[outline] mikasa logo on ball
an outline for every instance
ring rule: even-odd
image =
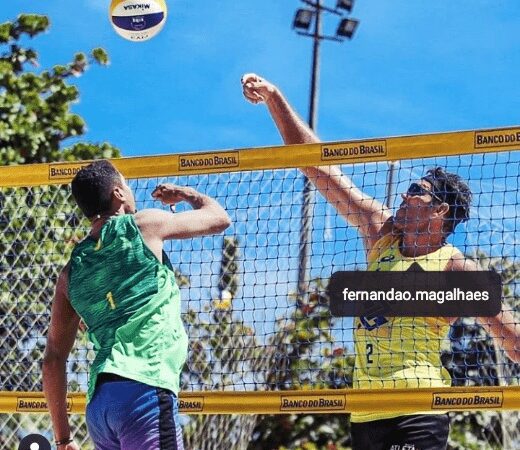
[[[150,4],[146,3],[148,4],[135,4],[125,5],[124,8],[126,10],[134,10],[139,9],[143,10],[146,9],[150,9]]]
[[[147,40],[158,34],[164,25],[167,15],[167,8],[164,0],[150,0],[146,1],[140,0],[112,0],[110,7],[110,19],[114,28],[119,35],[129,40],[138,42]]]

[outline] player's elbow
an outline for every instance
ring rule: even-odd
[[[223,210],[217,214],[215,214],[211,221],[210,229],[211,233],[217,234],[222,232],[226,230],[231,224],[231,219],[227,213]]]
[[[63,358],[58,352],[46,350],[44,355],[43,362],[43,367],[52,367],[50,366],[58,365],[64,361],[66,361],[66,358]]]
[[[46,351],[43,359],[42,368],[42,374],[44,377],[48,376],[52,376],[54,371],[62,369],[66,364],[66,359],[59,354],[55,352],[50,351]]]
[[[520,363],[520,337],[518,337],[513,348],[506,348],[505,350],[507,355],[512,362],[516,363]]]
[[[222,231],[226,230],[231,224],[231,219],[227,213],[226,213],[224,218],[223,216],[221,227],[222,225]]]
[[[520,349],[509,350],[509,352],[506,348],[505,352],[508,357],[510,360],[512,362],[516,364],[520,363]]]

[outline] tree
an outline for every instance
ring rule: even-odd
[[[189,357],[183,375],[183,388],[214,391],[233,390],[237,384],[242,382],[243,372],[261,372],[262,349],[256,340],[254,329],[243,322],[233,311],[233,301],[238,290],[239,278],[238,272],[239,242],[236,237],[224,237],[218,289],[220,296],[204,307],[204,314],[190,309],[186,317],[190,336]],[[237,449],[245,449],[256,422],[256,416],[240,415],[216,415],[206,416],[193,416],[185,430],[187,448],[196,448],[200,450],[211,450],[216,448]]]
[[[205,306],[203,314],[192,310],[188,311],[187,317],[190,339],[189,359],[183,374],[183,389],[215,391],[233,389],[246,378],[260,390],[282,390],[300,388],[339,388],[351,386],[354,360],[344,348],[335,346],[330,331],[334,323],[328,307],[328,297],[322,280],[314,280],[309,294],[302,298],[293,295],[295,306],[287,316],[278,319],[273,336],[266,342],[259,342],[254,327],[245,323],[234,310],[233,304],[239,285],[239,240],[234,237],[225,237],[223,243],[219,287],[219,297]],[[341,450],[340,442],[346,443],[350,440],[348,420],[345,415],[293,415],[271,416],[233,415],[193,416],[185,429],[187,447],[203,450],[226,448],[230,450],[281,449],[290,444],[297,444],[308,450],[320,449]],[[324,342],[329,343],[329,348],[319,351]],[[320,444],[314,447],[308,447],[311,440]],[[332,442],[339,443],[334,447],[328,446]]]
[[[295,307],[288,317],[282,318],[277,322],[277,330],[267,346],[271,361],[267,367],[266,383],[269,390],[310,389],[336,389],[352,387],[354,356],[349,349],[337,344],[330,331],[334,328],[334,319],[331,315],[325,280],[317,279],[311,281],[308,293],[302,297],[294,295]],[[271,449],[276,450],[294,449],[299,450],[341,450],[350,448],[350,423],[346,414],[295,414],[285,415],[261,416],[251,438],[249,450]]]
[[[42,186],[22,188],[0,188],[0,390],[41,391],[40,367],[52,296],[57,274],[66,261],[75,242],[82,237],[85,229],[70,196],[69,188],[62,186]],[[13,21],[0,24],[0,164],[7,165],[119,157],[120,151],[108,143],[97,144],[78,142],[67,145],[67,139],[81,137],[85,132],[85,121],[71,110],[71,105],[79,100],[79,89],[70,82],[72,78],[82,76],[91,63],[108,65],[108,56],[102,48],[96,48],[89,54],[77,53],[69,63],[38,71],[38,53],[32,48],[25,45],[27,41],[48,30],[50,21],[46,16],[23,14]],[[86,358],[85,351],[72,356],[69,368],[73,373],[70,389],[84,382]],[[14,416],[0,425],[2,432],[0,443],[1,448],[9,448],[6,439],[15,432],[18,418]]]

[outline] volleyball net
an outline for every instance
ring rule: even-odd
[[[182,377],[181,412],[192,414],[342,413],[351,411],[502,410],[520,409],[519,365],[512,362],[472,317],[459,318],[435,347],[440,351],[442,364],[451,377],[452,388],[382,389],[378,383],[366,390],[353,389],[355,319],[331,316],[327,288],[332,273],[342,270],[367,270],[362,238],[319,193],[310,197],[305,226],[310,232],[301,235],[304,180],[297,167],[337,164],[363,192],[392,207],[400,204],[400,194],[433,167],[441,166],[467,180],[474,196],[470,221],[459,225],[449,241],[485,268],[499,273],[503,283],[502,308],[512,311],[515,322],[520,321],[519,263],[520,255],[519,229],[520,127],[352,141],[121,159],[113,161],[135,192],[138,209],[162,207],[150,197],[157,184],[166,182],[191,186],[221,202],[233,221],[223,235],[167,242],[164,247],[174,267],[182,297],[183,318],[189,337],[189,355]],[[74,245],[88,233],[88,224],[74,204],[68,183],[85,161],[0,168],[0,413],[47,412],[42,392],[41,367],[54,284]],[[67,364],[70,413],[84,413],[89,363],[94,357],[85,335],[81,331]],[[303,239],[308,246],[308,271],[302,288],[300,260]],[[425,339],[423,329],[415,329],[411,319],[411,339]],[[384,363],[400,365],[398,354]]]

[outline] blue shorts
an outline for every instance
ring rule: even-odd
[[[86,407],[86,418],[88,430],[96,450],[184,450],[182,434],[179,422],[177,397],[169,390],[154,387],[138,382],[124,379],[122,380],[112,380],[98,383],[93,397]]]

